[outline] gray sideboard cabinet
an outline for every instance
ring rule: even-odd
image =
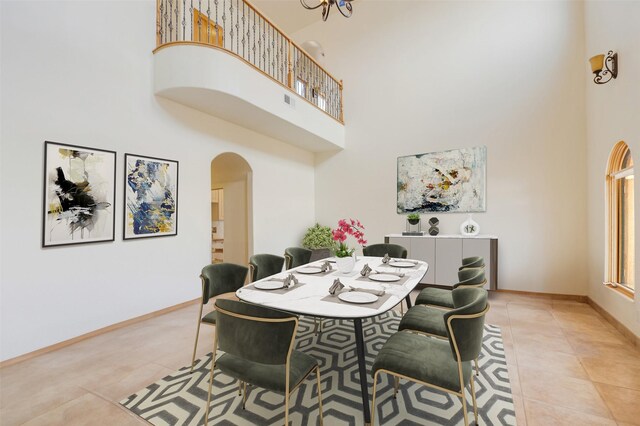
[[[498,238],[490,235],[481,235],[470,237],[460,235],[416,236],[404,236],[400,234],[390,234],[385,236],[385,242],[404,246],[408,251],[408,258],[426,261],[429,265],[429,270],[421,282],[423,284],[432,284],[444,286],[450,286],[457,282],[457,272],[463,258],[473,256],[483,256],[485,261],[485,272],[488,284],[484,287],[495,291],[498,287]]]

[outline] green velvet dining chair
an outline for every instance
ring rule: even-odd
[[[285,269],[289,270],[289,269],[298,267],[309,263],[313,252],[314,251],[299,247],[290,247],[285,250]],[[322,319],[314,317],[314,335],[316,335],[322,331]]]
[[[475,421],[478,425],[478,413],[471,362],[479,357],[482,347],[485,315],[489,308],[487,291],[480,288],[463,288],[455,293],[456,305],[461,307],[443,313],[448,339],[446,340],[406,331],[400,331],[392,335],[377,354],[372,367],[372,374],[374,379],[371,424],[375,425],[376,405],[376,396],[378,376],[383,372],[392,376],[394,381],[394,397],[397,392],[400,379],[405,379],[458,396],[462,402],[464,422],[465,426],[469,425],[465,395],[466,388],[470,385]]]
[[[421,290],[416,299],[415,305],[428,305],[448,309],[454,308],[454,305],[451,290],[433,287],[429,287]],[[459,281],[453,285],[453,289],[460,287],[482,287],[487,283],[484,268],[467,268],[458,271],[458,275]]]
[[[366,256],[379,257],[383,257],[388,254],[391,258],[407,258],[408,250],[404,247],[400,245],[388,243],[378,243],[363,247],[363,255]],[[400,301],[401,314],[404,314],[403,301]]]
[[[461,265],[459,268],[459,270],[470,268],[483,268],[485,267],[484,258],[480,256],[474,256],[472,257],[467,257],[462,259]]]
[[[282,272],[285,259],[280,256],[269,254],[255,254],[250,257],[249,265],[251,281],[254,282],[276,274]]]
[[[239,289],[244,286],[248,271],[247,267],[230,263],[209,264],[203,268],[200,275],[202,287],[202,295],[200,302],[196,334],[191,365],[191,372],[193,372],[201,324],[212,326],[216,326],[216,311],[214,310],[202,316],[204,306],[213,298],[228,293],[234,293]]]
[[[299,247],[290,247],[285,249],[285,255],[284,253],[285,263],[285,269],[289,269],[298,267],[309,263],[313,252],[305,248]]]
[[[416,304],[414,307],[410,308],[406,314],[402,318],[398,327],[398,331],[408,330],[431,336],[438,338],[447,339],[448,335],[446,327],[445,318],[446,310],[424,305]],[[466,291],[467,287],[459,287],[447,292],[452,297],[453,309],[460,308],[460,303],[464,303],[467,301],[459,297],[458,294]],[[474,359],[476,375],[479,375],[479,368],[477,359]]]
[[[212,359],[205,419],[205,425],[208,424],[214,378],[214,370],[218,369],[224,374],[239,380],[244,386],[242,406],[244,410],[246,402],[246,382],[285,395],[284,403],[285,407],[284,425],[289,425],[289,402],[291,394],[314,372],[316,377],[320,424],[323,425],[321,385],[318,361],[310,355],[293,349],[298,323],[298,316],[271,308],[230,300],[216,300],[217,322]],[[219,350],[224,353],[216,359]]]
[[[408,252],[406,248],[400,245],[387,243],[381,243],[369,245],[363,248],[363,255],[366,256],[379,257],[383,257],[387,254],[393,258],[407,258]]]

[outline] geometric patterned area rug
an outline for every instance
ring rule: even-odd
[[[320,362],[324,421],[326,425],[363,425],[363,420],[353,321],[323,320],[323,332],[315,337],[313,319],[300,317],[295,348],[314,356]],[[198,361],[191,375],[188,365],[119,402],[126,408],[154,425],[199,425],[204,423],[211,358],[210,353]],[[376,424],[385,425],[463,425],[462,405],[458,397],[414,383],[402,379],[397,399],[393,399],[393,384],[388,375],[380,374],[378,381]],[[515,415],[502,340],[499,326],[485,325],[482,353],[479,358],[480,372],[475,384],[480,423],[486,425],[515,425]],[[254,387],[247,386],[246,409],[242,409],[242,397],[238,395],[238,382],[217,370],[214,379],[210,425],[282,425],[284,421],[284,395]],[[375,356],[389,336],[396,332],[401,317],[398,312],[390,311],[379,316],[363,320],[364,339],[366,343],[367,372],[370,372]],[[314,425],[319,423],[315,375],[311,376],[291,396],[289,418],[292,425]],[[473,422],[471,395],[467,390],[469,421]],[[371,399],[373,380],[369,374],[369,394]]]

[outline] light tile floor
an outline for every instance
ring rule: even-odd
[[[519,425],[640,425],[640,352],[587,304],[539,297],[493,292],[487,322],[501,326]],[[192,347],[198,306],[194,305],[101,335],[18,364],[0,369],[0,425],[130,425],[147,423],[120,407],[119,400],[189,363]],[[198,357],[211,351],[213,327],[202,326]]]

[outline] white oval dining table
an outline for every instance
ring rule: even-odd
[[[364,424],[370,424],[370,413],[367,376],[365,360],[365,347],[362,326],[363,319],[380,315],[392,309],[405,298],[408,307],[411,307],[410,293],[422,279],[430,266],[424,261],[411,260],[416,265],[406,268],[393,267],[382,263],[382,258],[358,256],[354,270],[350,273],[346,274],[337,271],[334,263],[331,273],[305,274],[297,272],[298,269],[321,265],[326,259],[288,270],[259,281],[267,281],[286,278],[291,272],[301,283],[285,291],[261,290],[254,288],[252,283],[242,288],[236,292],[237,297],[243,301],[306,316],[347,320],[353,320],[361,390],[364,420]],[[384,289],[386,299],[383,303],[357,304],[340,301],[336,296],[329,297],[329,289],[337,277],[346,287],[375,290]],[[405,274],[399,282],[378,282],[363,278],[360,273],[366,263],[374,272],[398,274]]]

